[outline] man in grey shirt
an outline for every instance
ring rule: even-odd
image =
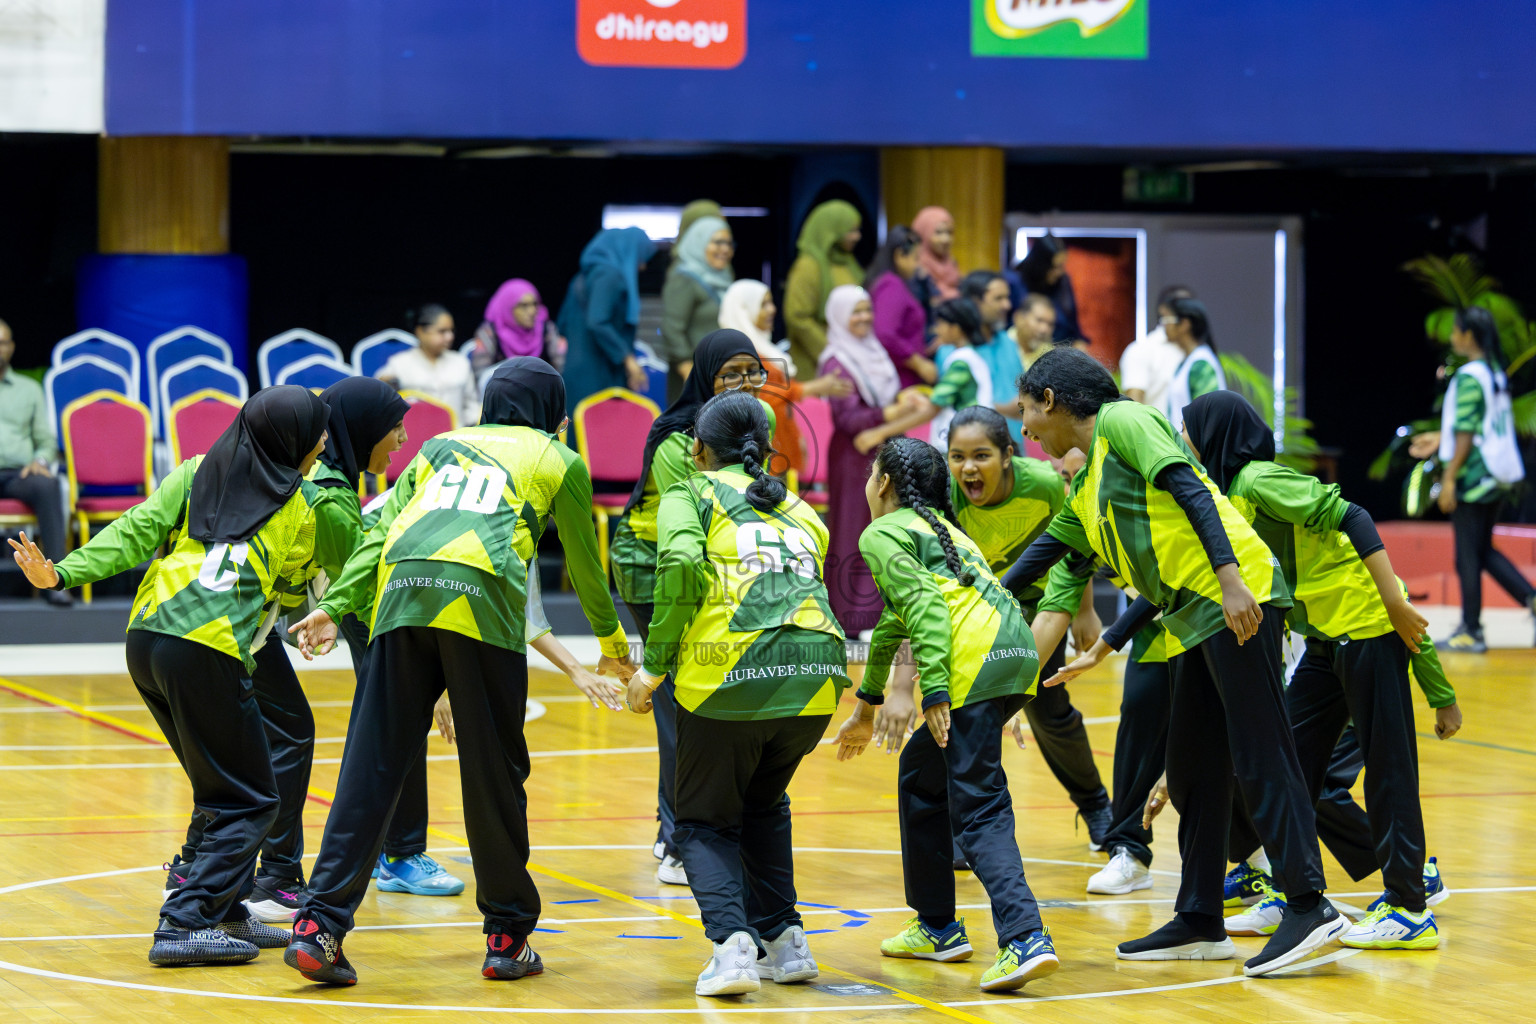
[[[21,501],[31,508],[36,516],[43,551],[53,559],[61,559],[66,553],[66,520],[62,492],[50,466],[57,453],[53,426],[48,415],[43,390],[36,381],[15,373],[10,364],[15,347],[9,325],[0,320],[0,497]],[[42,591],[45,599],[56,605],[67,605],[73,602],[68,591]]]

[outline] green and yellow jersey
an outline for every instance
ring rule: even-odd
[[[360,502],[356,490],[348,485],[341,474],[318,460],[306,478],[311,490],[316,527],[312,558],[302,569],[300,577],[291,579],[280,599],[282,610],[285,614],[305,605],[308,588],[318,593],[331,581],[338,579],[347,561],[360,544],[365,532]],[[318,586],[314,582],[323,572],[325,578]]]
[[[103,579],[142,563],[164,544],[169,553],[152,564],[135,597],[129,627],[180,637],[205,645],[242,662],[247,672],[255,670],[250,648],[272,603],[303,591],[306,567],[313,558],[317,529],[314,506],[321,496],[313,484],[306,482],[247,542],[229,544],[200,542],[182,529],[190,504],[193,478],[203,458],[199,455],[178,466],[144,502],[131,509],[55,567],[67,587]]]
[[[1418,654],[1409,652],[1409,668],[1416,682],[1425,696],[1431,708],[1440,709],[1457,703],[1456,693],[1446,674],[1436,652],[1434,644],[1427,641],[1422,642]]]
[[[993,505],[975,505],[968,500],[958,482],[951,480],[951,498],[957,520],[965,533],[977,544],[993,574],[1004,573],[1043,531],[1065,502],[1065,491],[1061,478],[1049,464],[1038,459],[1015,456],[1012,460],[1013,489],[1003,502]],[[1031,619],[1044,590],[1037,582],[1018,597],[1020,605]]]
[[[456,429],[429,440],[396,483],[374,526],[319,605],[337,622],[344,614],[372,609],[370,635],[409,625],[439,628],[520,653],[526,650],[527,567],[549,518],[553,516],[564,548],[569,576],[605,655],[622,657],[628,650],[597,555],[595,534],[590,523],[591,480],[580,457],[553,436],[528,427],[483,425]]]
[[[1367,639],[1394,631],[1371,576],[1347,535],[1339,529],[1349,506],[1337,485],[1325,486],[1319,480],[1269,461],[1249,462],[1232,481],[1227,495],[1235,509],[1250,523],[1278,561],[1295,601],[1286,616],[1292,630],[1320,640]]]
[[[658,513],[661,497],[674,484],[690,477],[697,471],[691,457],[692,439],[685,432],[674,432],[657,447],[639,501],[617,524],[610,554],[618,594],[627,605],[653,603],[656,579],[658,528]]]
[[[999,697],[1036,692],[1040,661],[1033,636],[1014,597],[1004,589],[988,567],[981,549],[962,531],[949,524],[948,530],[965,569],[976,577],[972,585],[963,587],[949,568],[935,530],[913,510],[904,507],[877,519],[861,534],[859,546],[886,606],[874,629],[860,694],[882,699],[891,663],[903,640],[910,640],[925,707],[948,700],[952,709]]]
[[[746,502],[745,490],[754,480],[739,465],[698,474],[669,488],[660,501],[656,613],[645,650],[645,670],[655,676],[673,673],[677,704],[703,717],[727,720],[768,719],[832,714],[848,680],[843,633],[831,611],[822,573],[828,538],[826,526],[808,505],[792,497],[771,511],[761,512]]]
[[[688,432],[678,431],[668,436],[657,446],[639,501],[618,522],[610,552],[617,592],[626,604],[653,604],[656,580],[658,528],[657,521],[661,497],[675,484],[698,473],[691,454],[693,439]],[[758,400],[768,420],[770,438],[776,427],[776,414],[766,401]]]
[[[1167,419],[1150,407],[1129,401],[1106,403],[1098,412],[1087,463],[1074,480],[1068,502],[1047,527],[1047,533],[1081,553],[1095,555],[1162,610],[1169,657],[1185,652],[1225,627],[1219,583],[1195,529],[1172,495],[1153,484],[1159,473],[1173,464],[1188,465],[1210,492],[1237,560],[1241,577],[1258,602],[1288,609],[1292,599],[1277,561],[1253,529],[1183,450]]]

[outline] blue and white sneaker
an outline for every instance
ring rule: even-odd
[[[1283,919],[1287,903],[1284,896],[1274,891],[1266,881],[1261,881],[1262,890],[1258,901],[1246,911],[1226,918],[1224,924],[1227,934],[1239,936],[1272,936]]]
[[[1379,906],[1342,935],[1340,940],[1344,946],[1360,949],[1394,950],[1407,949],[1433,949],[1439,945],[1438,927],[1432,911],[1427,908],[1419,912],[1411,912],[1399,907],[1384,904]]]
[[[1446,887],[1435,857],[1431,857],[1424,867],[1423,876],[1426,906],[1434,906],[1444,901],[1452,892]],[[1384,891],[1382,895],[1367,906],[1368,913],[1373,912],[1383,905],[1388,905],[1388,893]]]
[[[980,981],[980,988],[985,991],[1011,991],[1022,988],[1027,982],[1053,974],[1060,966],[1048,928],[1034,932],[1022,939],[1012,941],[998,952],[994,965],[985,972]]]
[[[380,891],[407,893],[428,896],[450,896],[462,893],[466,883],[451,874],[425,852],[405,859],[391,860],[385,855],[381,854],[378,864],[377,887]]]
[[[1224,880],[1224,906],[1228,908],[1255,905],[1267,896],[1266,890],[1273,883],[1270,875],[1250,865],[1248,861],[1243,861],[1229,871]]]

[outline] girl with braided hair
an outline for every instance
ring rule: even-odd
[[[819,976],[796,908],[789,801],[785,791],[801,760],[815,749],[848,682],[843,634],[831,610],[822,574],[829,533],[816,513],[767,472],[771,431],[763,405],[750,394],[730,391],[705,402],[695,421],[689,452],[698,474],[671,485],[660,499],[654,617],[646,640],[644,667],[630,682],[627,701],[633,712],[647,714],[661,679],[671,676],[676,719],[675,822],[672,835],[713,949],[694,989],[698,995],[721,996],[758,991],[762,974],[779,983],[806,981]]]
[[[873,521],[860,538],[860,548],[886,605],[876,626],[856,710],[838,731],[839,761],[861,754],[872,738],[876,705],[881,705],[893,655],[908,639],[917,665],[927,730],[919,729],[901,752],[898,791],[906,899],[916,913],[902,933],[881,943],[883,955],[950,962],[968,959],[973,951],[956,912],[952,852],[956,842],[990,897],[999,949],[995,963],[983,974],[979,986],[986,991],[1010,991],[1055,971],[1060,963],[1024,875],[1001,752],[1002,727],[1035,691],[1039,665],[1034,640],[1017,601],[1000,586],[980,548],[955,524],[946,459],[929,444],[902,436],[881,447],[865,488]]]

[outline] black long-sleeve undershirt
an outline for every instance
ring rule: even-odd
[[[1384,545],[1370,515],[1361,507],[1351,503],[1341,521],[1339,529],[1349,538],[1361,560],[1376,552],[1384,549]]]

